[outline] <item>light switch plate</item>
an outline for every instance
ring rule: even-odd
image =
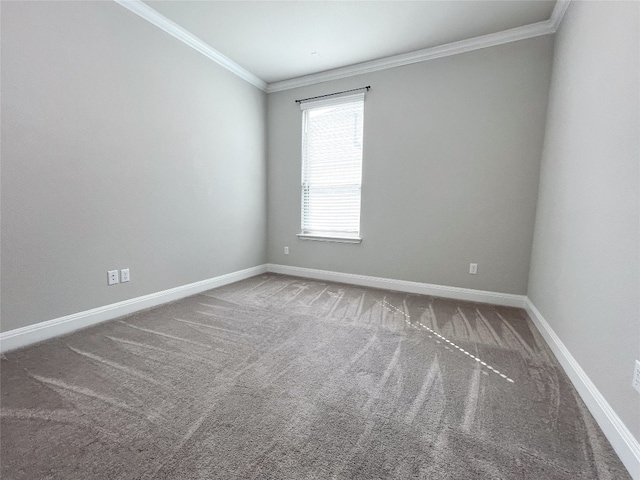
[[[634,389],[635,388],[640,394],[640,361],[636,360],[635,363],[634,374],[632,384]]]
[[[127,267],[126,269],[122,269],[120,272],[120,279],[121,283],[129,282],[130,280],[130,271]]]

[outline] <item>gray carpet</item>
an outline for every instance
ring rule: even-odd
[[[630,478],[554,357],[522,310],[266,274],[4,355],[1,364],[1,479],[461,479],[621,479]]]

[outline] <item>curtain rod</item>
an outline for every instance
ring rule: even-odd
[[[366,89],[368,92],[371,87],[370,85],[353,89],[339,92],[312,97],[296,100],[295,101],[296,103],[300,103],[304,101],[310,100],[327,97],[341,94],[365,89]]]

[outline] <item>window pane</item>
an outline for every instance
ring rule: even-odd
[[[360,194],[361,190],[363,119],[364,98],[362,95],[359,100],[350,99],[341,104],[305,109],[303,116],[303,129],[302,228],[303,233],[331,235],[339,234],[357,237],[359,233],[360,217]]]
[[[359,231],[360,215],[360,185],[355,186],[311,187],[303,189],[303,211],[307,211],[303,218],[303,233],[345,233],[357,235]]]

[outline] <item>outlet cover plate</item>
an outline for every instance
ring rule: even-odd
[[[108,271],[108,286],[113,285],[119,283],[119,279],[118,270],[110,270],[112,271]]]

